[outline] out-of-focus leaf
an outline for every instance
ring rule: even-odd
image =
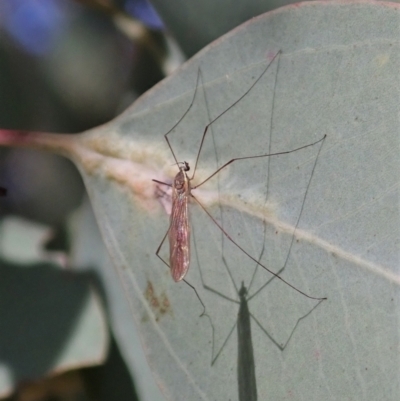
[[[266,12],[294,2],[289,0],[248,0],[244,1],[230,0],[221,0],[217,1],[209,0],[171,0],[167,2],[160,0],[151,0],[160,15],[168,28],[173,34],[177,41],[188,56],[192,55],[211,42],[235,27],[249,19]]]
[[[329,298],[300,323],[285,351],[280,351],[253,321],[253,335],[258,399],[328,400],[345,399],[397,399],[399,363],[393,356],[399,340],[398,209],[399,129],[398,119],[399,9],[396,4],[371,2],[316,2],[286,8],[255,18],[215,42],[183,66],[181,70],[151,90],[115,121],[79,136],[23,135],[0,135],[1,144],[32,145],[56,150],[74,159],[84,177],[104,239],[141,332],[151,366],[168,400],[237,400],[237,333],[231,335],[214,366],[210,366],[213,350],[222,347],[236,321],[238,306],[203,288],[199,271],[208,285],[231,297],[237,296],[224,264],[228,265],[237,286],[243,281],[248,287],[256,265],[225,239],[201,208],[191,205],[193,228],[192,265],[186,280],[196,287],[210,318],[198,316],[203,310],[191,287],[171,280],[169,270],[153,255],[169,224],[160,202],[168,202],[168,194],[159,193],[151,179],[171,180],[177,169],[162,135],[183,115],[192,99],[198,72],[201,67],[201,83],[192,110],[171,135],[171,143],[179,161],[194,162],[204,127],[249,88],[279,49],[282,53],[246,98],[213,125],[204,145],[195,179],[199,181],[230,158],[292,149],[328,135],[318,159],[306,200],[305,195],[318,148],[314,147],[270,160],[258,159],[234,164],[195,193],[230,235],[250,253],[276,272],[285,263],[294,227],[304,202],[304,207],[294,243],[283,277],[311,295]],[[285,343],[297,319],[315,305],[276,279],[249,302],[250,311],[278,343]],[[250,290],[251,294],[271,277],[260,268]],[[160,253],[167,258],[166,246]]]
[[[62,271],[52,264],[43,262],[27,265],[18,264],[3,260],[0,263],[0,387],[0,396],[5,396],[15,390],[15,386],[23,382],[39,379],[45,376],[76,368],[101,364],[107,356],[108,334],[103,308],[99,296],[90,283],[93,278],[76,275],[70,272]],[[28,257],[27,250],[34,250],[27,241],[30,237],[32,244],[38,244],[38,237],[32,227],[28,229],[14,223],[12,230],[10,221],[5,234],[3,226],[1,249],[7,257],[12,257],[13,253],[6,236],[14,235],[26,248],[24,258]],[[20,230],[24,230],[31,234],[29,238]],[[35,230],[40,235],[41,230]]]
[[[72,253],[73,267],[79,271],[95,271],[104,285],[104,297],[112,329],[120,350],[134,380],[141,401],[156,401],[164,399],[155,383],[141,344],[138,331],[132,318],[128,300],[121,289],[121,284],[110,260],[100,235],[94,215],[89,202],[85,201],[80,209],[76,212],[71,221]]]

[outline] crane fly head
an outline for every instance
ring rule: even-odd
[[[183,169],[184,172],[188,172],[190,169],[189,163],[185,161],[183,162],[179,162],[177,163],[179,168],[182,172]]]

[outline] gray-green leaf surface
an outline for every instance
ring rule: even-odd
[[[168,400],[237,400],[237,336],[233,333],[215,364],[211,367],[212,349],[219,350],[235,322],[238,307],[202,288],[199,266],[208,285],[235,298],[235,293],[222,262],[225,257],[238,285],[242,279],[248,285],[256,265],[222,237],[220,230],[195,203],[191,205],[193,229],[192,264],[187,278],[202,297],[214,328],[214,341],[209,318],[199,318],[202,308],[193,291],[183,283],[173,283],[168,270],[153,254],[168,228],[168,217],[153,195],[151,178],[171,180],[176,167],[162,135],[183,115],[191,100],[200,66],[204,84],[199,90],[192,110],[170,138],[178,160],[194,163],[204,126],[244,92],[267,65],[270,55],[281,49],[279,64],[275,63],[245,99],[216,123],[206,141],[199,163],[198,180],[232,157],[266,153],[271,138],[272,151],[293,149],[328,134],[314,173],[284,278],[312,295],[329,297],[306,319],[301,322],[284,352],[280,351],[256,325],[252,325],[259,399],[393,399],[398,395],[399,358],[394,355],[398,342],[398,175],[399,133],[398,110],[399,12],[395,5],[373,4],[316,3],[283,9],[254,19],[203,50],[174,75],[143,96],[127,112],[106,126],[87,134],[84,142],[105,156],[100,166],[87,161],[80,164],[105,239],[140,328],[150,363]],[[260,159],[234,164],[197,194],[230,235],[257,258],[264,247],[263,262],[276,272],[285,261],[291,234],[301,207],[317,150],[312,148],[270,160]],[[280,344],[286,341],[295,323],[314,304],[276,280],[250,302],[251,312]],[[258,271],[254,285],[257,289],[269,278],[265,271]],[[134,198],[123,186],[136,190]],[[264,238],[264,219],[268,225]],[[131,160],[123,166],[121,159]],[[134,186],[144,177],[142,185]]]

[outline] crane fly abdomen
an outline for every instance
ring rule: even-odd
[[[185,276],[189,268],[190,260],[190,232],[188,210],[188,200],[190,193],[190,182],[185,172],[185,169],[182,167],[175,177],[172,188],[172,207],[170,219],[170,226],[168,235],[170,247],[170,267],[172,276],[175,282],[181,281]]]

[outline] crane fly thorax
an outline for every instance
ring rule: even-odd
[[[189,195],[190,191],[190,181],[184,169],[182,167],[179,172],[176,175],[173,182],[173,188],[176,192],[176,195],[179,196]]]

